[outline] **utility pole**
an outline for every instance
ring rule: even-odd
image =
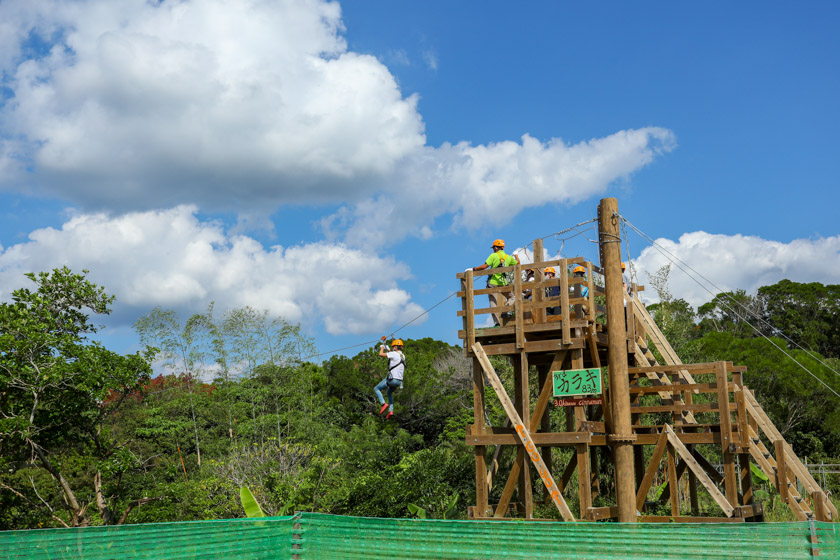
[[[614,451],[618,516],[620,522],[637,522],[633,452],[633,443],[636,437],[632,430],[630,409],[628,365],[623,282],[621,268],[620,237],[617,198],[606,198],[601,200],[598,211],[600,262],[604,271],[605,281],[609,358],[609,400],[612,416],[612,432],[608,434],[608,440]]]

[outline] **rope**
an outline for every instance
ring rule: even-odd
[[[405,328],[419,319],[454,296],[458,293],[454,291],[438,302],[395,330],[391,332],[391,337],[393,338],[395,334]],[[379,341],[378,338],[377,340],[369,341],[346,347],[307,356],[300,359],[303,361],[327,354],[331,354],[345,350],[373,344]]]
[[[765,321],[732,297],[725,294],[724,290],[695,270],[689,265],[668,251],[654,240],[623,217],[619,216],[632,230],[645,239],[664,256],[714,298],[715,294],[686,270],[686,267],[732,301],[769,327],[780,333],[787,340],[804,352],[809,353],[804,348],[792,340],[779,329],[777,329]],[[745,317],[741,315],[733,308],[724,302],[722,302],[727,309],[749,326],[760,336],[769,342],[840,399],[839,394],[786,351],[763,333]],[[819,358],[809,354],[814,359],[839,376],[838,372]]]

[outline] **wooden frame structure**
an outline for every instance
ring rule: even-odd
[[[474,422],[466,428],[466,443],[474,448],[476,471],[476,504],[469,508],[470,519],[517,517],[534,519],[535,485],[543,485],[543,502],[554,504],[564,521],[595,521],[612,517],[621,521],[762,521],[764,509],[754,498],[751,469],[753,463],[766,474],[798,520],[835,520],[838,512],[742,381],[746,368],[727,362],[683,365],[637,296],[643,288],[634,284],[628,292],[622,283],[616,199],[603,199],[599,208],[600,266],[577,257],[459,274],[462,327],[465,353],[473,359]],[[563,419],[550,415],[554,371],[608,366],[609,376],[598,404],[566,405]],[[490,385],[507,416],[504,426],[490,426],[485,414]],[[492,365],[490,355],[509,358],[513,371],[512,397]],[[512,274],[513,280],[508,286],[475,289],[476,278],[502,272]],[[562,494],[577,473],[579,507],[572,512]],[[720,513],[701,517],[699,491],[708,492]],[[714,447],[722,460],[724,473],[719,473],[703,454]],[[505,449],[517,452],[505,478],[500,468]],[[572,449],[571,459],[562,465],[552,450],[557,447]],[[491,312],[500,315],[502,325],[494,328],[481,328]],[[664,488],[654,501],[649,496],[654,480],[664,480]],[[500,294],[498,307],[482,307],[486,294]],[[584,266],[585,278],[569,277],[571,265]],[[542,271],[550,265],[559,271],[554,279],[546,279]],[[522,282],[526,268],[535,269],[534,282]],[[541,239],[533,242],[536,259],[544,255]],[[612,463],[611,478],[598,472]],[[531,403],[532,383],[536,382],[536,400]],[[653,355],[656,348],[663,364]],[[592,505],[598,497],[601,507]]]

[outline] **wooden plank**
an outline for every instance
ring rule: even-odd
[[[636,510],[641,511],[646,500],[646,497],[658,468],[663,455],[667,447],[667,436],[664,431],[658,435],[658,439],[649,463],[641,482],[638,486],[636,494]]]
[[[475,307],[474,302],[474,284],[473,273],[471,270],[466,273],[465,283],[466,281],[465,292],[465,304],[464,308],[465,316],[465,328],[467,335],[467,348],[470,348],[475,342],[475,318],[474,311]]]
[[[588,507],[586,515],[586,519],[590,521],[597,521],[603,519],[609,519],[618,517],[618,510],[617,506],[606,506],[604,507]]]
[[[548,446],[556,447],[561,446],[569,446],[583,443],[592,444],[593,440],[600,436],[593,436],[587,432],[566,432],[544,433],[535,432],[531,434],[531,438],[539,447]],[[519,439],[516,433],[508,434],[471,434],[466,436],[465,443],[470,446],[509,445],[518,445]]]
[[[568,317],[570,307],[569,300],[568,271],[568,267],[566,259],[563,259],[559,266],[560,270],[559,279],[560,277],[560,300],[561,312],[564,317]],[[562,324],[562,339],[565,344],[569,344],[571,341],[571,334],[569,322],[570,321],[564,320]]]
[[[631,406],[631,412],[635,414],[639,414],[663,412],[680,412],[685,411],[702,412],[717,411],[717,403],[704,403],[702,404],[679,404],[655,406]]]
[[[699,481],[706,489],[728,517],[732,516],[734,512],[734,507],[725,497],[711,480],[692,454],[688,450],[670,426],[666,426],[664,431],[667,435],[669,442],[676,452],[683,460],[687,462],[688,466],[697,477]]]
[[[647,522],[668,523],[672,522],[677,523],[743,523],[745,518],[737,517],[730,518],[726,517],[702,517],[680,516],[649,516],[639,516],[639,522]]]
[[[524,425],[487,356],[483,350],[480,343],[476,343],[473,347],[473,353],[477,356],[486,376],[517,432],[531,460],[536,464],[539,474],[545,485],[549,490],[552,500],[565,521],[576,521],[568,507],[551,475],[537,450],[529,431]]]
[[[532,289],[532,300],[537,306],[532,311],[532,315],[536,324],[541,324],[545,323],[546,315],[544,304],[545,294],[545,290],[542,283],[545,280],[543,270],[549,264],[543,264],[543,258],[544,252],[542,239],[534,240],[534,252],[535,282],[539,283],[539,288]]]
[[[678,435],[685,445],[697,444],[719,444],[720,438],[720,433],[682,433]],[[658,434],[646,434],[636,433],[637,439],[634,445],[656,445]],[[604,435],[591,435],[589,446],[603,446],[608,444]]]
[[[681,391],[693,391],[696,393],[717,393],[717,387],[716,383],[697,383],[693,384],[680,384],[649,386],[630,386],[630,395],[639,394],[650,394],[659,393],[661,397],[664,393],[669,396],[673,393],[677,393]],[[663,387],[667,387],[667,390],[663,390]]]
[[[710,362],[708,363],[686,364],[669,365],[667,364],[661,364],[649,366],[629,367],[628,373],[635,374],[651,372],[669,374],[677,374],[681,371],[687,371],[693,375],[712,374],[716,374],[717,370],[717,362]],[[727,371],[731,373],[736,372],[745,371],[747,366],[732,366],[726,361],[727,367]],[[682,379],[676,385],[682,386],[684,384],[696,383],[696,381],[689,382]],[[732,387],[731,391],[738,390]]]
[[[488,506],[488,495],[486,473],[486,448],[483,446],[476,446],[474,450],[474,455],[476,466],[476,509],[482,514],[486,513]],[[474,419],[474,423],[479,429],[483,430],[486,423],[484,412],[485,408],[485,390],[483,377],[479,361],[474,357],[472,361],[473,369]]]

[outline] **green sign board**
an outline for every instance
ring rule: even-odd
[[[602,390],[601,370],[598,368],[558,371],[553,372],[553,377],[554,397],[563,397],[583,395],[601,394]]]

